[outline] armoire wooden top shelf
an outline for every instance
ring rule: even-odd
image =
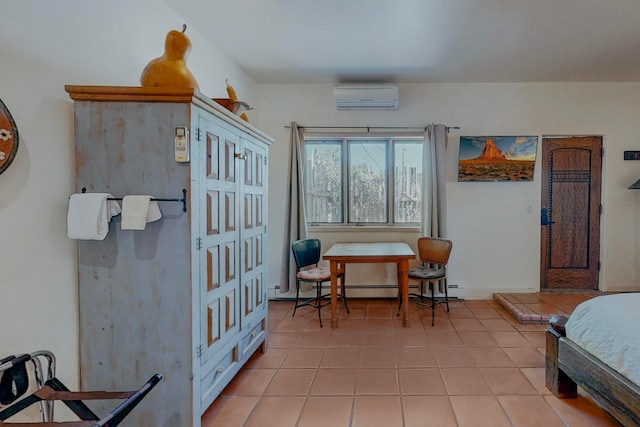
[[[198,89],[188,88],[154,87],[116,86],[65,85],[65,89],[73,101],[81,101],[122,102],[146,102],[193,103],[213,113],[222,114],[236,125],[254,135],[264,139],[269,143],[273,143],[274,139],[211,99],[202,94]]]

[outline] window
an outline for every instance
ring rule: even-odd
[[[422,153],[423,139],[416,137],[374,137],[369,136],[332,138],[306,137],[304,153],[305,159],[303,183],[307,220],[313,225],[353,225],[360,226],[369,225],[388,226],[418,224],[421,216],[422,178]]]

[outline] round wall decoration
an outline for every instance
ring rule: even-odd
[[[18,148],[18,129],[9,111],[1,99],[0,101],[0,174],[6,170],[13,160]]]

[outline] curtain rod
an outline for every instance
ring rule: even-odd
[[[303,126],[299,125],[298,127],[304,129],[366,129],[368,133],[372,129],[391,129],[414,130],[419,130],[426,131],[429,126],[421,127],[393,126]],[[460,127],[446,127],[446,131],[448,132],[453,129],[460,129]],[[292,127],[289,125],[285,125],[284,128],[289,129]]]

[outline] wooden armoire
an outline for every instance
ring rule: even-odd
[[[127,195],[150,195],[157,199],[163,218],[147,224],[144,230],[122,230],[118,215],[111,220],[106,240],[78,240],[78,267],[80,328],[79,347],[81,388],[87,390],[126,390],[138,387],[155,373],[163,374],[163,380],[124,421],[126,426],[171,427],[200,426],[200,417],[257,348],[265,349],[267,326],[267,225],[268,147],[274,140],[194,89],[82,86],[65,86],[74,103],[76,156],[76,192],[109,192],[116,200]],[[113,401],[95,408],[100,414],[112,408]]]

